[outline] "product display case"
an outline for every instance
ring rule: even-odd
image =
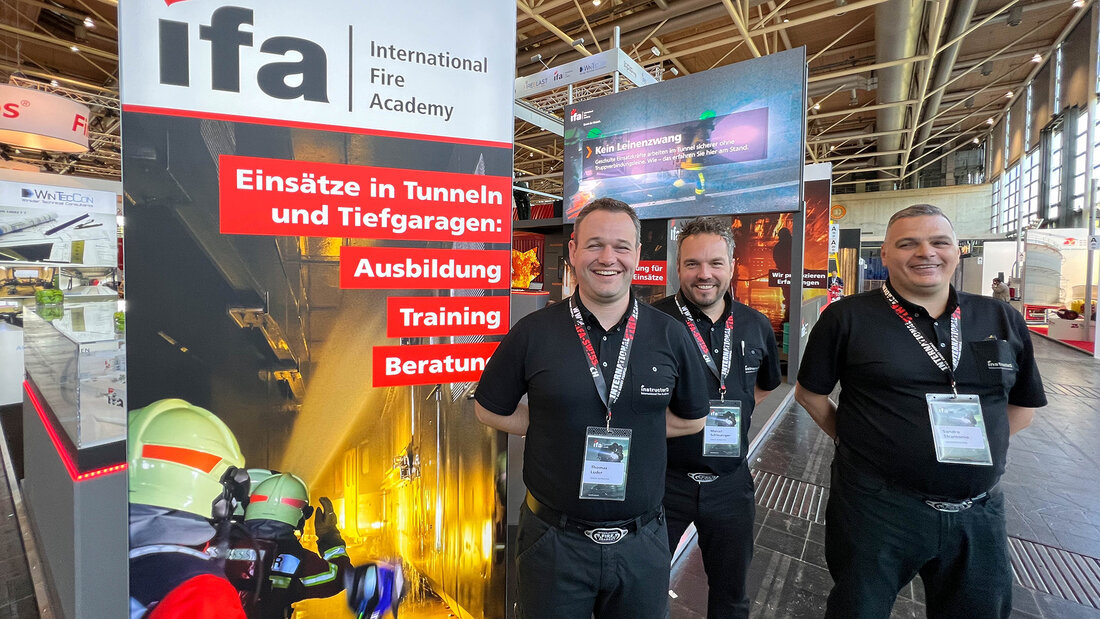
[[[25,365],[28,376],[37,388],[61,427],[78,450],[123,440],[126,432],[125,363],[125,340],[122,334],[115,333],[114,319],[117,303],[112,301],[29,307],[24,311]]]
[[[59,603],[59,617],[120,617],[126,612],[127,518],[126,454],[125,337],[115,331],[116,298],[103,301],[49,305],[25,304],[23,314],[25,374],[23,405],[24,500],[43,566]]]

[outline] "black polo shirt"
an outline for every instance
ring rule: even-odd
[[[696,419],[707,416],[708,410],[703,362],[693,349],[684,328],[655,308],[639,301],[639,314],[622,391],[612,410],[611,427],[632,429],[627,477],[627,493],[625,501],[579,499],[586,430],[590,426],[605,427],[606,409],[596,389],[569,308],[568,299],[523,317],[509,332],[488,363],[475,393],[476,401],[493,414],[511,415],[523,394],[527,392],[530,420],[525,449],[523,478],[528,490],[541,502],[572,517],[594,521],[611,521],[632,518],[658,507],[662,501],[666,460],[666,407],[681,418]],[[611,331],[605,331],[575,295],[601,363],[601,369],[609,389],[630,310]]]
[[[887,302],[880,289],[850,296],[828,306],[811,332],[797,379],[805,389],[818,394],[829,394],[838,380],[841,386],[837,414],[837,434],[841,447],[838,453],[856,467],[875,472],[912,490],[929,496],[960,499],[978,495],[996,484],[1004,470],[1009,434],[1006,406],[1039,407],[1047,404],[1029,335],[1022,316],[1011,306],[995,299],[950,290],[948,305],[942,317],[934,320],[923,307],[909,303],[890,286],[891,291],[912,317],[914,324],[942,353],[947,360],[951,360],[950,315],[956,306],[960,307],[962,351],[955,375],[959,394],[979,394],[994,465],[984,466],[939,463],[936,459],[932,431],[925,395],[929,393],[951,393],[949,379],[931,360]]]
[[[768,391],[776,388],[782,380],[776,339],[770,321],[760,312],[734,300],[727,290],[725,310],[716,324],[697,306],[680,295],[681,302],[689,311],[711,354],[717,368],[721,370],[725,323],[732,311],[733,319],[730,372],[726,380],[725,400],[740,400],[742,409],[741,443],[743,456],[748,448],[748,432],[755,403],[754,385]],[[699,472],[722,474],[732,473],[743,463],[743,457],[733,458],[702,455],[704,433],[668,439],[668,465],[670,470],[686,473]],[[676,294],[658,301],[654,307],[671,315],[690,334],[683,315],[676,304]],[[721,383],[705,363],[694,339],[689,335],[696,355],[705,368],[708,379],[708,398],[719,399]]]

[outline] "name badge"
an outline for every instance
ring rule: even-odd
[[[702,455],[720,457],[741,457],[741,402],[737,400],[711,400],[709,410],[704,429],[704,438]]]
[[[579,499],[619,501],[625,500],[630,443],[632,431],[628,429],[588,426],[586,433]]]
[[[977,465],[993,465],[979,396],[971,394],[956,395],[951,394],[926,394],[937,459],[941,463]]]

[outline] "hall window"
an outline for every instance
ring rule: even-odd
[[[1084,211],[1086,186],[1088,182],[1087,166],[1088,136],[1088,123],[1086,114],[1079,114],[1078,120],[1075,124],[1077,131],[1074,141],[1074,176],[1072,182],[1072,208],[1075,213]]]
[[[1004,233],[1015,231],[1018,227],[1020,198],[1021,163],[1017,164],[1008,169],[1004,177],[1004,185],[1003,189],[1004,197],[1001,210],[1000,225],[997,231]]]
[[[1060,124],[1050,132],[1050,142],[1048,163],[1049,167],[1048,172],[1049,176],[1048,211],[1047,219],[1053,221],[1057,220],[1061,211],[1060,207],[1062,200],[1063,156],[1063,132]]]
[[[990,223],[990,232],[995,233],[999,232],[999,218],[1001,210],[1001,177],[999,177],[992,182],[992,197]]]
[[[1038,148],[1024,156],[1022,163],[1022,192],[1020,205],[1023,210],[1025,226],[1039,219],[1040,163],[1040,152]]]

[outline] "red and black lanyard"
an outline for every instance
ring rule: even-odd
[[[637,300],[633,300],[631,314],[625,327],[611,386],[609,390],[600,368],[599,358],[587,333],[587,327],[573,295],[569,301],[570,311],[574,320],[576,330],[589,365],[589,369],[597,391],[607,410],[606,419],[606,425],[609,430],[612,413],[611,409],[621,393],[637,322],[639,307]]]
[[[680,301],[678,294],[674,299],[683,317],[688,328],[695,340],[706,364],[719,381],[720,387],[720,397],[723,401],[726,390],[725,380],[729,373],[731,363],[732,349],[731,341],[734,322],[732,311],[725,322],[721,366],[721,371],[716,365],[706,343],[702,337],[690,312]]]
[[[951,388],[954,394],[958,395],[954,371],[958,367],[961,351],[961,307],[957,305],[950,316],[951,361],[950,365],[943,355],[915,326],[910,315],[884,284],[881,289],[890,306],[901,319],[912,336],[940,370],[946,374],[950,382]]]

